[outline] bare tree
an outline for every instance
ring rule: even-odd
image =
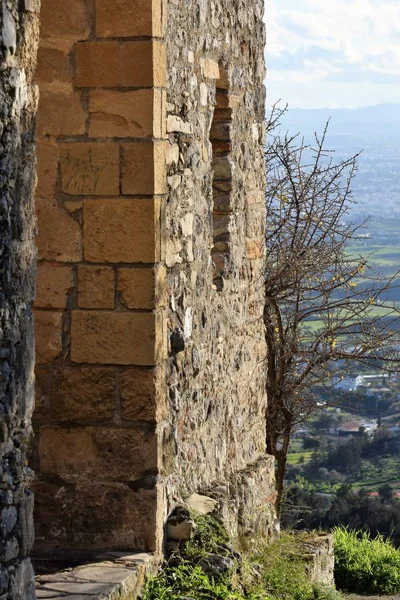
[[[266,299],[264,319],[268,356],[267,388],[269,400],[267,420],[267,450],[277,460],[277,511],[280,512],[289,445],[294,427],[305,420],[317,409],[318,388],[331,386],[339,360],[341,365],[357,362],[366,365],[379,365],[388,370],[396,368],[399,362],[396,347],[399,343],[399,310],[394,302],[385,301],[385,293],[393,287],[397,274],[388,279],[373,271],[370,265],[371,255],[349,259],[347,245],[360,235],[363,225],[354,225],[349,214],[352,203],[351,185],[357,170],[358,154],[348,159],[334,160],[333,153],[325,149],[328,122],[321,136],[316,135],[313,145],[307,145],[297,136],[275,134],[282,111],[275,108],[269,123],[270,138],[266,151],[268,181],[266,195],[267,219],[267,257],[265,283]]]

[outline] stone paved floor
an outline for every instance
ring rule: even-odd
[[[118,552],[109,552],[98,556],[99,561],[54,573],[37,575],[36,580],[36,594],[38,600],[58,600],[64,598],[71,600],[134,600],[140,591],[144,581],[145,574],[154,568],[154,555],[142,553],[130,554]]]

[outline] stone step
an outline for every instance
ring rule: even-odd
[[[36,579],[36,592],[37,600],[58,600],[64,598],[71,600],[136,600],[143,586],[145,575],[153,571],[156,564],[153,554],[141,553],[126,554],[128,553],[110,551],[96,557],[98,561],[55,573],[38,575]]]

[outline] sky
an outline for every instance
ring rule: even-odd
[[[266,52],[268,73],[267,78],[268,105],[281,99],[293,108],[355,108],[383,103],[400,103],[400,0],[266,0],[267,48]]]

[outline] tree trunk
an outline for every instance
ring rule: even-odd
[[[288,448],[285,452],[282,448],[282,450],[277,452],[276,457],[277,468],[276,469],[276,512],[279,520],[281,516],[283,495],[284,489],[284,479],[286,471],[287,463],[287,458]],[[290,442],[290,435],[289,440]]]
[[[35,598],[32,567],[29,556],[34,536],[32,512],[33,508],[33,497],[29,489],[32,474],[26,465],[26,457],[31,431],[30,421],[34,402],[34,346],[32,306],[35,286],[35,232],[33,191],[35,180],[35,117],[37,101],[36,87],[32,84],[36,58],[39,23],[39,0],[0,0],[1,54],[0,103],[0,465],[2,471],[2,482],[0,488],[0,544],[4,553],[0,569],[0,597],[10,600],[31,600]]]

